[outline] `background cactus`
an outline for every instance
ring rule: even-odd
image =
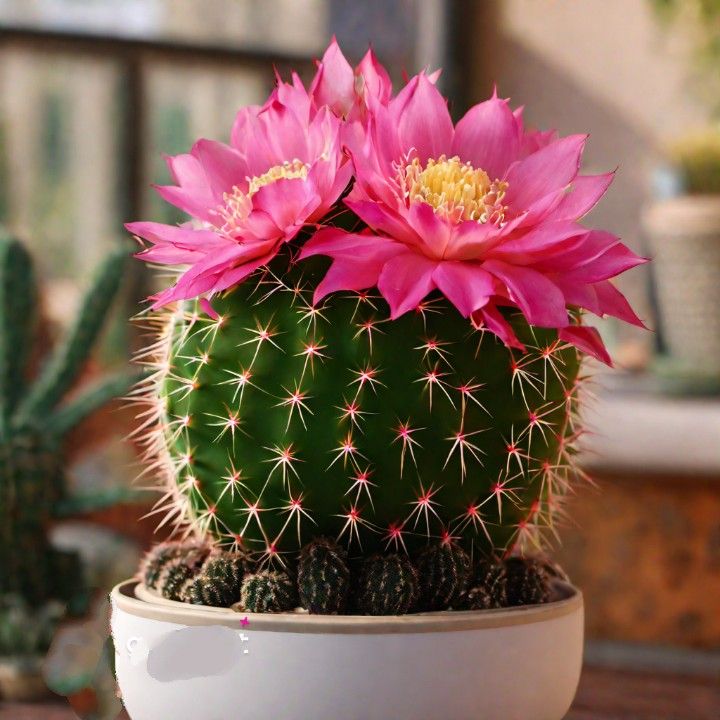
[[[28,363],[32,349],[37,294],[31,258],[19,242],[4,236],[0,238],[0,569],[0,595],[14,594],[23,598],[32,606],[39,606],[49,599],[72,600],[83,594],[82,566],[76,554],[56,550],[50,545],[47,535],[49,523],[58,516],[100,507],[116,500],[115,496],[71,497],[63,473],[62,441],[65,434],[96,409],[127,390],[133,379],[126,375],[107,378],[66,402],[62,400],[78,378],[120,285],[125,265],[126,252],[113,254],[101,267],[80,307],[76,320],[65,339],[42,366],[37,377],[29,383]]]
[[[178,599],[192,604],[216,607],[229,607],[239,599],[239,591],[220,578],[201,575],[187,581]]]
[[[506,587],[507,602],[509,606],[530,605],[548,602],[550,596],[548,575],[542,564],[538,560],[531,558],[512,557],[505,560]]]
[[[572,469],[579,359],[577,351],[558,340],[555,331],[529,327],[519,314],[512,314],[513,328],[528,351],[510,351],[491,334],[476,329],[441,297],[432,300],[391,322],[385,301],[368,294],[333,295],[320,307],[311,306],[312,292],[327,263],[319,257],[293,265],[287,253],[228,293],[212,298],[216,317],[207,316],[200,304],[190,300],[160,318],[160,334],[151,351],[156,369],[147,389],[160,423],[149,440],[149,451],[162,468],[163,506],[182,525],[229,548],[244,547],[265,559],[278,559],[319,535],[334,537],[349,548],[351,557],[377,551],[421,549],[431,538],[452,537],[469,553],[483,555],[541,544],[565,492]]]
[[[287,612],[293,610],[297,605],[298,600],[295,581],[285,572],[281,572],[264,570],[257,573],[246,576],[243,582],[239,604],[240,608],[248,612],[258,613]]]

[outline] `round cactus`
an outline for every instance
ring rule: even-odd
[[[219,607],[229,607],[239,599],[239,589],[234,588],[224,580],[218,577],[210,577],[206,575],[201,575],[186,582],[182,589],[180,599],[191,604]]]
[[[418,598],[418,576],[415,568],[406,555],[395,553],[371,556],[362,563],[359,575],[354,583],[353,604],[355,609],[359,614],[370,615],[401,615],[410,612],[415,608]]]
[[[508,606],[507,595],[507,577],[505,564],[501,562],[492,560],[482,560],[476,564],[471,574],[467,596],[469,609],[501,608]],[[486,598],[486,604],[482,607],[483,598]]]
[[[172,600],[181,600],[183,596],[183,589],[188,580],[192,579],[195,575],[196,570],[181,557],[172,560],[166,564],[160,575],[158,582],[158,587],[163,597]]]
[[[164,542],[156,545],[146,553],[141,562],[139,574],[146,586],[153,589],[157,588],[158,583],[162,572],[168,563],[174,560],[181,555],[185,546],[180,542]]]
[[[505,560],[507,602],[509,606],[530,605],[548,602],[550,597],[550,591],[547,572],[540,562],[532,558],[514,557]]]
[[[205,562],[201,570],[201,576],[208,578],[223,581],[238,597],[242,583],[243,578],[253,570],[253,563],[245,552],[222,552],[218,554],[211,554]]]
[[[239,605],[243,610],[253,613],[268,613],[287,612],[293,610],[298,604],[296,584],[287,573],[265,570],[247,576],[243,581]]]
[[[527,347],[525,354],[508,349],[490,333],[476,329],[440,296],[420,304],[417,310],[390,321],[385,301],[367,294],[332,295],[321,307],[310,304],[324,261],[316,258],[292,265],[285,254],[229,292],[212,300],[217,317],[209,317],[195,300],[182,303],[163,321],[153,384],[160,424],[150,442],[159,460],[177,519],[228,548],[242,547],[269,558],[279,552],[296,551],[315,536],[327,535],[348,546],[352,555],[380,551],[421,549],[429,540],[451,534],[465,549],[487,554],[494,549],[515,549],[539,542],[566,487],[572,461],[573,417],[579,365],[578,351],[559,341],[555,331],[530,328],[519,313],[507,313],[516,334]]]
[[[417,562],[420,590],[420,599],[421,607],[426,610],[443,610],[454,606],[459,602],[467,586],[470,577],[471,561],[466,552],[456,543],[448,538],[438,543],[431,544],[420,553]]]
[[[300,605],[311,613],[322,614],[336,614],[343,611],[347,602],[350,585],[350,573],[347,562],[347,553],[335,542],[326,538],[318,538],[303,548],[298,563],[298,585]]]

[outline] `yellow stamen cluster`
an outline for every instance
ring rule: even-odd
[[[455,222],[471,220],[481,223],[502,224],[507,208],[501,204],[508,187],[507,182],[496,180],[492,181],[484,170],[475,168],[468,162],[463,163],[456,155],[448,159],[444,154],[437,159],[430,158],[423,168],[418,158],[399,169],[399,179],[406,198],[411,202],[423,202],[429,204],[436,212]]]
[[[240,228],[243,222],[250,212],[252,206],[251,199],[260,189],[281,179],[306,179],[309,171],[309,166],[298,159],[294,159],[272,167],[262,174],[251,178],[247,178],[248,185],[246,191],[236,185],[223,195],[224,204],[217,209],[217,213],[223,221],[221,229],[226,232],[231,232]]]

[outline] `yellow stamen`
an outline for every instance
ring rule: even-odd
[[[468,162],[464,163],[456,156],[448,159],[444,154],[437,159],[430,158],[423,168],[418,158],[399,169],[399,181],[407,199],[411,202],[423,202],[429,204],[435,212],[444,216],[455,222],[471,220],[481,223],[503,224],[506,209],[502,202],[508,187],[507,182],[498,180],[491,181],[485,170],[475,168]]]
[[[222,220],[221,230],[228,232],[239,229],[251,210],[252,206],[251,199],[260,189],[281,179],[306,179],[309,171],[309,166],[298,159],[294,159],[272,167],[262,174],[251,178],[246,178],[248,183],[247,190],[243,190],[237,185],[223,195],[224,204],[217,208],[217,213]]]

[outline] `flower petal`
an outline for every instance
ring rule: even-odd
[[[439,264],[434,271],[432,277],[437,287],[458,310],[464,316],[468,317],[476,310],[486,305],[490,298],[494,294],[496,282],[491,275],[476,264],[448,261]]]
[[[594,357],[607,365],[612,367],[612,361],[596,328],[588,326],[571,326],[560,329],[558,335],[560,339],[573,345],[582,351]]]
[[[438,264],[416,253],[406,252],[391,258],[384,266],[377,283],[380,292],[389,304],[391,311],[391,318],[395,319],[401,315],[416,308],[429,292],[435,288],[435,284],[432,278],[433,272]]]
[[[481,168],[487,172],[491,179],[503,178],[511,164],[519,158],[520,140],[518,123],[506,100],[501,99],[494,97],[471,108],[457,124],[452,144],[452,155],[457,155],[464,161],[468,161],[477,168]]]
[[[508,347],[519,349],[524,352],[525,347],[516,336],[511,326],[504,317],[495,304],[489,304],[472,314],[473,320],[476,325],[480,327],[485,327],[494,334]]]
[[[605,174],[590,176],[580,176],[576,177],[569,191],[553,214],[553,220],[575,220],[581,218],[591,210],[605,193],[614,179],[615,173],[611,172]]]
[[[529,323],[542,327],[564,327],[567,323],[567,314],[564,297],[559,288],[555,285],[544,275],[529,268],[513,266],[497,260],[489,260],[483,263],[483,268],[499,279],[507,286],[511,299],[519,306]]]
[[[581,155],[587,139],[587,135],[572,135],[556,141],[512,165],[505,178],[509,186],[503,202],[516,212],[526,210],[535,202],[556,190],[566,187],[576,177],[579,167]]]
[[[310,92],[317,106],[325,105],[331,108],[334,113],[339,116],[347,115],[354,101],[354,74],[351,66],[343,54],[334,36],[323,56],[322,60],[318,62],[318,69],[310,87]]]

